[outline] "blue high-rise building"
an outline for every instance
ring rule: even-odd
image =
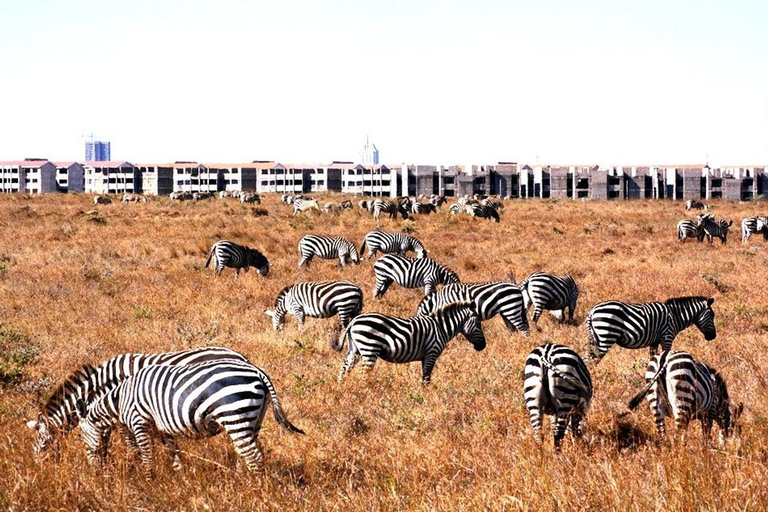
[[[110,142],[98,141],[86,141],[85,146],[85,161],[111,161],[111,151]]]
[[[375,165],[379,164],[379,152],[375,145],[369,141],[368,136],[366,139],[366,143],[361,153],[361,163],[364,165]]]

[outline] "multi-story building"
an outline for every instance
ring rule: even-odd
[[[79,162],[54,162],[56,169],[55,177],[57,190],[64,193],[71,192],[84,192],[84,168]]]
[[[96,161],[111,161],[111,143],[103,141],[86,141],[85,146],[85,162]]]
[[[223,172],[220,170],[212,169],[205,165],[193,162],[178,161],[171,165],[173,169],[173,191],[198,192],[209,192],[214,193],[219,190],[223,190]]]
[[[5,193],[13,193],[17,192],[35,194],[53,192],[57,191],[56,182],[56,168],[54,164],[44,159],[28,159],[20,161],[12,161],[0,162],[0,192]]]
[[[364,147],[361,153],[361,163],[366,166],[379,165],[379,151],[375,145],[376,144],[371,143],[367,137],[366,142]]]
[[[139,193],[142,191],[141,174],[138,167],[129,162],[108,162],[101,161],[97,162],[87,162],[83,165],[85,173],[85,193],[108,194]]]

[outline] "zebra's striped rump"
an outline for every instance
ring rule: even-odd
[[[391,219],[396,219],[399,212],[404,220],[408,218],[408,205],[407,198],[401,201],[393,201],[377,199],[372,203],[373,205],[371,209],[374,219],[377,220],[382,212],[387,213]]]
[[[757,234],[762,233],[763,235],[764,241],[768,241],[768,217],[764,216],[759,216],[755,217],[748,217],[743,219],[741,224],[742,234],[742,242],[745,243],[748,241],[752,234]]]
[[[460,282],[455,272],[429,258],[414,259],[392,254],[387,254],[378,259],[374,265],[374,272],[376,279],[376,283],[373,293],[374,298],[380,298],[394,281],[401,286],[407,288],[425,287],[425,295],[429,295],[440,283],[444,285]]]
[[[414,237],[401,233],[391,233],[378,230],[374,230],[365,235],[359,251],[361,258],[365,251],[367,244],[368,253],[365,257],[370,258],[378,252],[385,254],[395,253],[405,257],[408,251],[414,251],[418,258],[426,258],[428,252],[420,241]]]
[[[349,281],[334,281],[330,282],[305,282],[287,286],[279,292],[275,302],[275,309],[264,312],[272,318],[273,328],[277,331],[281,330],[284,324],[286,313],[293,315],[297,320],[298,324],[302,328],[306,316],[317,318],[329,318],[338,314],[342,327],[346,327],[351,319],[358,315],[362,311],[363,303],[363,293],[359,286]]]
[[[710,244],[713,243],[714,236],[720,239],[722,244],[727,243],[727,237],[730,226],[733,224],[733,221],[727,222],[725,220],[715,221],[715,216],[712,214],[708,214],[704,215],[700,214],[697,217],[702,228]]]
[[[578,288],[573,278],[569,275],[555,276],[541,272],[535,272],[526,278],[520,285],[527,311],[533,303],[534,307],[533,321],[537,322],[544,310],[557,310],[560,314],[559,318],[561,322],[566,322],[565,310],[568,309],[568,322],[573,324],[573,316],[579,294]]]
[[[555,421],[553,431],[555,448],[559,447],[569,425],[574,436],[579,438],[582,434],[581,427],[582,419],[587,413],[592,396],[592,383],[590,374],[584,362],[578,354],[566,346],[548,343],[533,350],[526,360],[525,369],[524,396],[535,438],[539,441],[543,414],[555,415]]]
[[[314,256],[318,256],[324,259],[333,259],[338,258],[341,266],[346,266],[348,259],[358,265],[361,261],[356,247],[351,241],[343,237],[333,237],[314,235],[309,234],[303,237],[300,241],[298,247],[300,254],[299,269],[304,265],[309,267]]]
[[[705,235],[703,226],[700,221],[696,222],[687,219],[679,221],[677,225],[678,239],[683,244],[687,238],[696,238],[698,242],[702,242]]]
[[[489,220],[492,219],[496,222],[500,222],[500,217],[497,211],[494,207],[487,204],[469,204],[465,206],[466,212],[474,217],[485,218]]]
[[[259,275],[266,277],[269,273],[269,269],[271,265],[263,254],[257,250],[225,240],[222,240],[215,243],[211,249],[205,264],[206,269],[213,258],[214,264],[215,277],[219,275],[225,267],[235,268],[236,278],[239,278],[240,269],[244,269],[246,273],[251,266],[255,267]]]

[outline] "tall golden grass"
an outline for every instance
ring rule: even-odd
[[[313,213],[296,216],[274,196],[264,197],[268,216],[230,200],[173,204],[165,197],[146,203],[93,207],[89,195],[37,196],[0,196],[0,360],[22,372],[0,389],[0,509],[23,510],[250,510],[273,509],[334,510],[587,509],[760,510],[768,507],[768,434],[766,382],[768,363],[768,245],[756,236],[743,246],[737,229],[742,217],[765,211],[765,203],[714,203],[717,218],[735,219],[728,245],[676,241],[676,221],[691,215],[677,202],[508,201],[500,224],[442,213],[409,221],[382,221],[383,229],[408,229],[428,246],[434,258],[454,269],[464,282],[502,280],[512,271],[520,281],[533,270],[572,274],[582,288],[576,315],[580,325],[592,304],[609,299],[642,302],[686,295],[714,296],[718,339],[707,343],[694,327],[680,334],[674,344],[723,372],[735,400],[746,403],[742,434],[723,447],[703,442],[698,425],[693,424],[686,444],[659,443],[646,405],[629,414],[625,405],[642,383],[648,352],[615,348],[592,370],[595,390],[584,441],[570,441],[556,454],[550,435],[542,445],[534,443],[522,394],[523,362],[533,347],[551,341],[586,350],[585,327],[561,325],[545,314],[529,338],[507,332],[499,318],[483,324],[489,346],[479,354],[461,337],[451,342],[437,363],[431,386],[420,385],[420,366],[378,363],[370,374],[354,369],[340,385],[335,381],[344,356],[329,349],[328,341],[337,331],[337,320],[310,319],[301,333],[291,317],[283,333],[274,333],[264,312],[282,286],[302,280],[350,279],[365,289],[365,310],[412,316],[423,292],[393,286],[382,299],[372,300],[372,261],[341,269],[334,261],[314,260],[311,270],[297,270],[297,242],[306,233],[344,235],[357,243],[376,225],[367,212],[347,211],[338,216]],[[263,471],[248,474],[225,437],[181,442],[185,468],[176,474],[158,446],[156,479],[145,483],[137,463],[119,439],[114,441],[108,466],[101,472],[89,468],[77,430],[64,439],[61,459],[35,463],[25,420],[36,416],[38,404],[75,368],[129,351],[167,351],[211,344],[223,345],[241,351],[271,376],[291,421],[308,432],[305,437],[284,433],[268,414],[259,441],[265,452]],[[215,279],[212,270],[202,268],[212,242],[227,238],[262,250],[273,264],[268,279],[249,272],[236,281],[231,268]]]

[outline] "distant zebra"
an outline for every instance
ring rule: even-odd
[[[340,352],[346,340],[348,344],[348,353],[339,375],[339,382],[356,363],[358,357],[362,358],[364,369],[371,370],[377,359],[395,363],[422,361],[422,384],[429,384],[435,363],[449,341],[459,334],[463,334],[472,344],[476,351],[484,350],[486,343],[479,317],[475,309],[474,303],[453,303],[434,312],[427,316],[417,316],[409,318],[399,318],[376,313],[362,314],[353,319],[332,348]]]
[[[705,439],[709,440],[713,423],[717,423],[720,428],[720,443],[733,432],[736,421],[743,411],[743,403],[732,408],[726,384],[719,372],[705,364],[697,361],[688,353],[680,351],[665,351],[651,359],[647,367],[645,377],[647,384],[629,403],[629,408],[633,410],[637,408],[644,397],[647,397],[651,410],[654,415],[658,433],[661,438],[666,438],[665,417],[674,417],[677,431],[681,434],[686,430],[691,419],[699,419]]]
[[[499,210],[503,208],[503,202],[500,200],[495,200],[488,198],[486,198],[481,201],[481,205],[483,205],[491,207],[498,211]]]
[[[291,195],[286,194],[282,194],[281,198],[281,202],[285,204],[292,204],[294,201],[294,197]]]
[[[303,212],[311,209],[320,210],[319,206],[316,200],[312,199],[311,200],[305,199],[300,199],[296,198],[293,202],[294,216],[298,214],[299,212]]]
[[[449,304],[456,302],[473,302],[482,321],[488,320],[499,314],[510,332],[518,330],[525,336],[529,336],[529,328],[526,312],[523,306],[523,298],[520,288],[509,282],[490,282],[486,283],[459,283],[449,284],[423,298],[418,306],[417,315],[427,315]]]
[[[715,221],[714,219],[714,215],[711,214],[702,216],[700,222],[707,237],[709,244],[713,243],[713,238],[716,237],[721,240],[721,244],[726,244],[728,231],[733,222],[734,221],[726,222],[725,220]]]
[[[214,194],[212,193],[214,192],[206,191],[200,191],[192,193],[192,198],[194,202],[198,201],[212,198]]]
[[[699,222],[695,222],[691,220],[680,220],[677,225],[678,238],[681,243],[684,243],[687,238],[696,238],[698,242],[702,242],[705,235],[703,225]]]
[[[449,207],[449,211],[451,215],[454,215],[465,212],[465,209],[458,203],[452,203]]]
[[[354,244],[344,237],[333,237],[314,235],[309,234],[303,237],[300,241],[298,247],[300,254],[299,268],[306,264],[308,269],[315,254],[324,259],[333,259],[338,258],[341,266],[346,266],[347,261],[351,261],[356,264],[360,264],[360,258]]]
[[[697,296],[668,299],[665,303],[653,302],[642,304],[632,304],[615,301],[608,301],[597,304],[588,312],[586,322],[591,357],[598,363],[614,343],[629,350],[650,347],[650,356],[654,356],[660,344],[664,350],[670,350],[674,339],[678,333],[692,325],[696,326],[703,334],[706,340],[710,341],[716,338],[716,331],[712,306],[715,299]]]
[[[98,195],[93,197],[93,203],[94,205],[105,204],[113,204],[113,200],[111,198],[104,196],[100,196]]]
[[[485,218],[489,220],[492,219],[496,222],[500,222],[500,217],[496,209],[490,206],[483,204],[469,204],[465,206],[466,212],[474,217]]]
[[[708,210],[709,206],[706,204],[696,200],[690,199],[686,201],[685,209],[688,210],[695,209]]]
[[[212,360],[233,360],[248,362],[246,357],[228,348],[213,346],[175,352],[157,353],[126,353],[118,355],[102,363],[98,366],[85,365],[67,377],[63,383],[55,389],[48,400],[39,412],[37,420],[28,421],[27,426],[36,432],[33,444],[33,452],[37,457],[52,448],[58,449],[58,437],[64,436],[78,425],[77,402],[84,402],[86,407],[96,399],[115,387],[123,380],[145,366],[154,365],[165,365],[170,366],[195,364]]]
[[[215,276],[219,275],[225,267],[235,268],[235,278],[239,278],[240,269],[244,269],[247,273],[251,266],[255,267],[258,274],[265,277],[267,276],[271,265],[263,254],[257,250],[231,242],[231,241],[222,240],[215,243],[211,249],[204,268],[208,268],[212,258],[214,265]]]
[[[427,204],[422,203],[414,202],[411,208],[411,213],[416,214],[428,214],[436,212],[437,206],[432,203],[425,203]]]
[[[373,205],[374,201],[370,200],[360,200],[358,203],[358,208],[361,210],[365,210],[371,212],[372,212],[373,208]]]
[[[246,203],[252,203],[261,204],[261,199],[258,194],[248,193],[240,194],[239,199],[241,204]]]
[[[387,213],[391,219],[396,219],[399,212],[404,220],[408,218],[408,211],[403,205],[397,202],[393,201],[377,199],[378,200],[373,201],[373,206],[371,210],[373,213],[373,219],[378,220],[381,212]]]
[[[763,235],[764,241],[768,241],[768,217],[764,216],[759,216],[755,217],[748,217],[743,220],[741,225],[742,233],[742,242],[745,243],[748,241],[752,234],[757,234],[762,233]]]
[[[410,288],[425,287],[424,295],[429,295],[440,284],[446,285],[459,282],[459,278],[454,271],[428,258],[413,259],[391,254],[387,254],[378,259],[374,265],[374,272],[376,279],[376,283],[373,293],[374,299],[382,296],[393,282],[397,282],[401,287]]]
[[[380,252],[385,254],[390,253],[395,253],[405,257],[408,251],[415,251],[417,258],[425,258],[428,252],[420,241],[414,237],[401,233],[391,233],[378,230],[375,230],[368,233],[365,237],[359,251],[362,258],[367,244],[368,253],[365,257],[370,258]]]
[[[348,209],[352,209],[353,207],[352,201],[350,200],[345,200],[340,203],[339,207],[341,210]]]
[[[582,436],[581,422],[588,411],[592,396],[593,390],[590,374],[584,362],[578,354],[571,349],[562,345],[548,343],[532,350],[525,362],[524,396],[534,434],[534,439],[539,442],[543,414],[555,415],[553,428],[555,448],[559,448],[570,422],[571,433],[576,437]]]
[[[568,322],[573,324],[573,316],[579,294],[578,288],[574,280],[570,275],[556,276],[541,272],[535,272],[527,277],[520,285],[524,300],[526,312],[533,304],[534,310],[532,319],[535,324],[544,310],[556,311],[560,315],[553,313],[563,324],[566,320],[565,312],[568,308]]]
[[[193,200],[193,193],[189,191],[174,191],[169,196],[172,201],[179,200],[177,201]]]
[[[121,200],[123,203],[134,202],[139,203],[143,203],[147,202],[147,198],[143,195],[128,193],[124,193]]]
[[[349,281],[333,281],[331,282],[305,282],[287,286],[279,292],[275,301],[275,310],[265,310],[265,314],[272,318],[273,328],[277,331],[281,330],[285,322],[285,314],[292,314],[296,319],[300,328],[303,327],[305,316],[317,318],[330,318],[338,314],[342,327],[346,327],[351,319],[358,315],[362,311],[363,303],[363,293],[359,286]]]
[[[279,425],[291,432],[304,434],[287,419],[273,385],[266,373],[249,363],[233,361],[212,361],[188,366],[148,366],[138,371],[86,409],[79,407],[81,434],[86,444],[89,463],[98,464],[102,462],[109,431],[118,423],[129,444],[139,450],[145,476],[151,478],[154,465],[150,432],[158,432],[164,446],[172,457],[174,470],[182,469],[176,437],[204,438],[215,435],[223,430],[230,436],[236,452],[243,457],[249,470],[257,469],[262,455],[256,443],[267,408],[267,398],[271,401],[274,415]]]

